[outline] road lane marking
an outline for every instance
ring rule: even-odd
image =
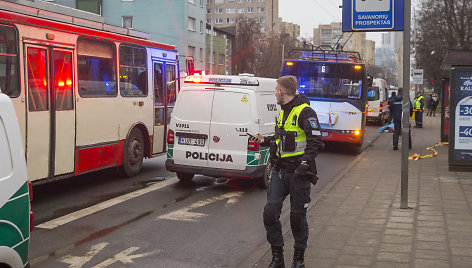
[[[232,205],[236,203],[238,199],[244,192],[238,192],[234,192],[223,194],[222,195],[206,199],[206,200],[199,201],[181,209],[169,213],[157,217],[157,219],[162,219],[179,221],[192,222],[197,222],[202,217],[209,216],[203,213],[190,212],[191,209],[199,208],[220,200],[228,199],[227,204],[226,202],[225,207]]]
[[[64,263],[69,264],[69,268],[80,268],[86,263],[91,260],[94,256],[109,244],[109,243],[105,242],[104,243],[100,243],[93,246],[85,255],[86,256],[75,256],[69,255],[62,257],[64,258],[59,259],[59,261]]]
[[[80,210],[47,222],[35,226],[35,228],[49,229],[53,229],[73,221],[113,206],[148,193],[162,188],[174,183],[178,181],[177,177],[173,177],[169,179],[152,185],[146,188],[141,189],[103,202],[87,208]]]
[[[133,263],[133,259],[140,258],[157,254],[163,251],[158,249],[152,250],[152,251],[134,255],[128,255],[140,249],[139,247],[131,247],[127,249],[102,262],[92,268],[103,268],[108,266],[118,261],[122,263],[123,264],[131,264]]]

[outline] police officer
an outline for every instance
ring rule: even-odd
[[[308,225],[306,215],[306,210],[310,201],[310,193],[311,183],[315,184],[317,180],[315,158],[322,146],[321,135],[321,129],[315,111],[310,107],[308,99],[303,95],[296,95],[297,81],[295,76],[284,76],[277,79],[276,94],[277,104],[281,105],[281,111],[277,119],[276,132],[275,136],[265,137],[258,132],[254,139],[263,146],[271,146],[272,163],[273,167],[271,171],[270,181],[267,193],[267,202],[263,214],[264,225],[267,232],[267,239],[271,246],[273,258],[269,266],[273,268],[284,267],[283,248],[284,244],[281,224],[279,220],[284,199],[290,194],[291,207],[290,222],[293,236],[295,240],[293,262],[292,267],[299,268],[304,267],[304,251],[307,246],[308,232]]]
[[[399,88],[398,90],[398,94],[392,98],[391,102],[390,103],[389,108],[392,114],[394,126],[393,143],[393,150],[398,150],[398,144],[399,136],[401,131],[402,111],[403,104],[402,102],[403,98],[402,93],[403,88]],[[411,129],[409,132],[409,148],[413,147],[412,146],[411,137]],[[410,113],[411,116],[413,111],[411,101],[409,101]]]
[[[415,127],[418,128],[422,128],[422,120],[425,102],[421,92],[420,91],[417,93],[417,97],[414,101],[415,120]]]

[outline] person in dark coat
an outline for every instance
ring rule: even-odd
[[[390,107],[393,119],[394,126],[393,143],[393,150],[398,150],[398,144],[399,136],[401,131],[402,117],[403,98],[402,93],[403,88],[399,88],[398,90],[398,94],[393,98],[392,99]],[[411,135],[411,128],[410,128],[409,135],[409,146],[410,150],[412,148]],[[412,115],[413,111],[411,101],[409,101],[410,111],[410,115]],[[410,127],[411,126],[408,122],[408,127]]]

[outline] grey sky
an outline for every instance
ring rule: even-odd
[[[317,27],[320,24],[329,24],[332,22],[342,22],[342,9],[338,7],[342,4],[342,0],[279,0],[279,15],[285,22],[291,22],[300,25],[300,36],[306,38],[312,38],[313,34],[313,28]],[[381,40],[381,33],[367,33],[367,39],[375,40],[377,48],[380,44]]]

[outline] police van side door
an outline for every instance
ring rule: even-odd
[[[216,168],[221,168],[243,170],[246,168],[247,157],[248,139],[247,133],[256,134],[255,124],[251,122],[251,104],[255,102],[255,95],[253,91],[247,91],[238,89],[226,88],[222,90],[215,91],[210,129],[208,162],[210,166]]]
[[[203,167],[208,167],[208,157],[209,135],[211,116],[211,112],[213,104],[214,90],[199,86],[185,89],[180,92],[172,116],[170,128],[174,131],[175,136],[174,141],[173,158],[175,164]]]

